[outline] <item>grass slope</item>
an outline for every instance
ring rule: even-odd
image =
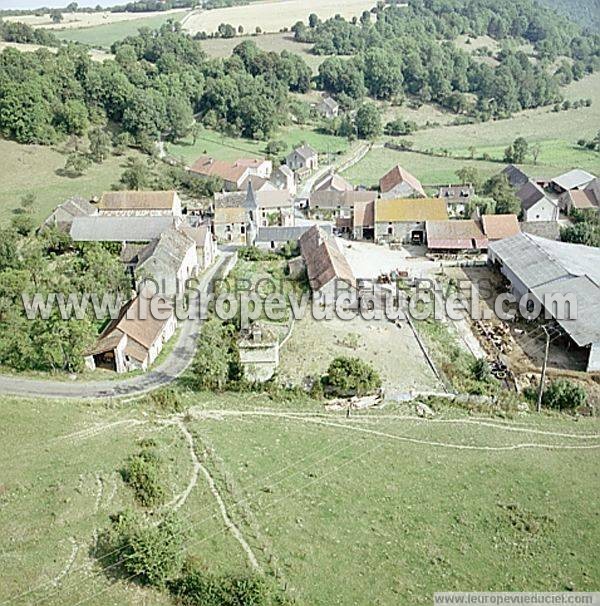
[[[77,29],[73,28],[66,30],[56,32],[56,36],[63,40],[78,42],[96,47],[109,48],[115,42],[128,36],[135,35],[141,27],[146,27],[155,29],[170,20],[178,21],[183,18],[184,13],[179,12],[149,17],[141,17],[137,19],[116,22],[95,26]]]
[[[126,157],[111,156],[102,164],[93,164],[84,176],[73,178],[60,175],[60,170],[64,167],[66,156],[54,148],[42,146],[27,146],[0,139],[0,163],[2,170],[0,177],[0,225],[8,223],[13,215],[13,210],[20,206],[20,199],[24,194],[33,193],[36,197],[36,203],[33,210],[35,220],[40,221],[48,215],[52,209],[69,197],[77,195],[87,197],[99,194],[112,188],[118,181],[124,167]],[[136,155],[130,149],[128,155]]]
[[[523,166],[532,174],[551,177],[576,166],[600,175],[600,154],[576,147],[576,141],[581,138],[591,139],[597,131],[600,120],[600,72],[564,88],[564,94],[567,99],[591,98],[593,106],[554,113],[549,107],[523,112],[510,119],[457,126],[446,125],[417,131],[411,138],[416,149],[437,151],[448,150],[454,158],[434,157],[413,152],[395,152],[376,148],[345,174],[355,184],[372,184],[388,169],[398,162],[412,172],[425,183],[436,183],[456,181],[455,170],[466,165],[474,165],[487,175],[500,171],[505,148],[516,138],[522,136],[531,144],[537,143],[542,147],[536,166],[531,159]],[[475,156],[479,157],[486,153],[499,163],[478,160],[474,161],[460,159],[470,157],[470,146],[475,146]]]
[[[184,420],[231,516],[267,571],[275,565],[297,604],[430,604],[434,590],[594,590],[600,581],[600,563],[596,555],[600,534],[594,503],[600,496],[597,450],[553,450],[549,449],[485,450],[528,443],[578,446],[600,442],[544,433],[600,435],[598,419],[571,420],[532,415],[513,421],[492,420],[450,409],[441,409],[441,417],[455,423],[415,420],[409,405],[391,405],[382,411],[324,414],[318,403],[275,401],[261,394],[191,394],[183,399],[192,408]],[[191,463],[185,439],[176,426],[160,423],[145,399],[120,403],[86,403],[5,398],[1,400],[4,422],[0,430],[5,465],[0,483],[0,554],[6,564],[0,567],[0,601],[15,604],[168,604],[166,597],[117,579],[108,580],[90,554],[96,532],[107,526],[108,516],[133,503],[131,493],[122,481],[118,471],[142,438],[153,438],[168,465],[166,485],[168,497],[181,494],[190,481]],[[202,473],[179,514],[189,533],[187,548],[208,571],[242,573],[248,565],[240,546],[226,529]],[[289,415],[306,410],[301,418]]]

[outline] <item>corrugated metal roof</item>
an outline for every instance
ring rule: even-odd
[[[574,294],[577,299],[577,320],[557,320],[575,342],[581,346],[600,341],[600,249],[581,245],[553,241],[523,233],[516,236],[490,244],[489,249],[532,292],[539,298],[550,293],[563,295]]]
[[[440,220],[448,220],[447,204],[444,199],[436,198],[420,198],[414,199],[410,198],[408,199],[391,199],[387,200],[379,199],[375,201],[375,222],[416,222]]]
[[[145,216],[141,217],[137,216],[126,217],[120,216],[93,216],[89,217],[74,217],[70,232],[72,239],[76,241],[96,241],[137,242],[147,242],[157,238],[174,224],[174,217],[166,216]]]
[[[298,240],[305,232],[313,227],[309,225],[305,225],[303,226],[281,227],[259,227],[257,232],[256,241],[259,242],[285,242]],[[331,235],[332,231],[331,226],[320,226],[327,235]]]
[[[565,190],[569,190],[584,186],[594,180],[595,176],[585,170],[577,169],[573,169],[553,179],[552,182]]]

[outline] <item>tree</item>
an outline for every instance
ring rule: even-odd
[[[380,135],[382,131],[381,115],[377,106],[372,103],[366,103],[360,107],[356,115],[355,122],[356,130],[358,137],[365,139],[373,139]]]
[[[236,29],[230,24],[223,23],[218,26],[217,31],[221,38],[234,38],[236,35]]]
[[[460,180],[461,184],[472,184],[476,190],[480,189],[483,182],[483,178],[481,174],[475,167],[471,166],[466,166],[456,171],[456,174]]]
[[[519,200],[516,196],[514,191],[504,174],[500,174],[492,177],[485,182],[483,189],[484,194],[494,199],[496,203],[496,214],[519,214],[521,210],[521,205]]]
[[[311,13],[308,20],[309,26],[312,29],[316,28],[320,21],[318,16],[314,13]]]
[[[94,162],[101,163],[109,156],[110,152],[111,139],[109,134],[104,130],[100,128],[95,128],[89,132],[89,148],[90,156]]]
[[[525,162],[529,147],[527,141],[523,137],[519,137],[505,150],[504,159],[505,162],[512,163],[521,164]]]
[[[56,24],[61,22],[63,19],[63,15],[61,11],[59,10],[51,10],[50,13],[49,12],[52,22]]]
[[[134,158],[130,157],[127,161],[127,166],[123,173],[122,173],[120,181],[125,187],[131,190],[140,190],[146,188],[150,184],[151,176],[151,172],[147,163],[140,158]]]
[[[64,170],[67,174],[74,176],[80,176],[84,174],[90,166],[91,162],[89,158],[85,155],[80,153],[75,152],[68,154]]]
[[[184,138],[189,134],[195,123],[192,109],[188,101],[180,97],[173,97],[170,101],[167,107],[168,139],[174,142]]]
[[[535,165],[537,165],[538,158],[541,151],[541,145],[538,143],[534,144],[530,147],[531,154]]]
[[[354,394],[360,396],[366,395],[373,392],[381,387],[381,380],[379,375],[375,369],[369,364],[357,358],[347,357],[338,357],[331,362],[324,380],[326,385],[334,394],[342,396]]]
[[[33,219],[31,216],[23,214],[19,214],[11,218],[11,225],[14,230],[19,234],[23,236],[29,235],[33,230],[35,226]]]

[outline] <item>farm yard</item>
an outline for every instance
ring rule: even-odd
[[[237,29],[240,24],[245,32],[254,32],[258,26],[263,32],[279,32],[285,28],[290,28],[298,21],[306,21],[311,13],[316,14],[323,20],[339,14],[348,19],[361,15],[363,11],[370,10],[373,6],[372,0],[269,0],[264,2],[252,2],[251,4],[203,11],[194,11],[184,20],[184,28],[192,34],[200,32],[212,33],[216,31],[219,25],[223,23],[229,23]]]
[[[148,398],[90,404],[52,400],[24,401],[2,398],[5,421],[1,430],[5,462],[0,495],[1,552],[0,601],[15,604],[168,604],[166,596],[122,579],[106,562],[93,557],[96,541],[111,515],[134,503],[120,473],[126,459],[138,450],[141,439],[150,439],[166,462],[166,497],[177,510],[188,553],[210,573],[240,573],[252,571],[251,557],[262,572],[277,575],[277,582],[297,604],[430,604],[434,590],[515,590],[527,585],[533,590],[595,590],[600,571],[596,551],[600,537],[595,510],[588,505],[600,498],[595,449],[600,446],[600,426],[597,419],[574,421],[562,417],[530,416],[499,420],[431,403],[439,413],[432,421],[416,418],[412,405],[389,405],[383,410],[357,411],[347,420],[344,413],[325,413],[316,403],[268,399],[266,395],[182,394],[186,414],[158,411]],[[188,437],[204,471],[199,472]],[[238,531],[228,531],[224,515]]]

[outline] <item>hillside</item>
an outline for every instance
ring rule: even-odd
[[[600,27],[600,0],[540,0],[541,3],[551,8],[575,21],[584,27],[588,27],[593,30],[597,31]]]

